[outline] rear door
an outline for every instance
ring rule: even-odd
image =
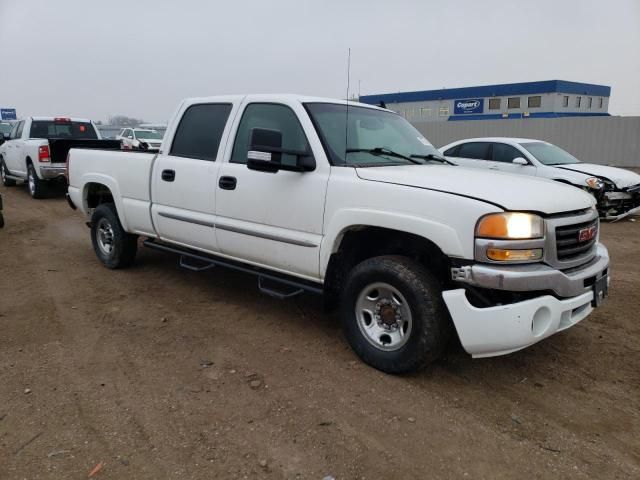
[[[445,156],[450,158],[455,163],[462,166],[474,168],[492,168],[491,155],[491,144],[488,142],[465,142],[444,152]]]
[[[304,277],[315,279],[319,278],[319,250],[322,234],[325,199],[330,167],[324,156],[320,141],[303,106],[297,101],[269,102],[254,101],[245,106],[233,134],[233,144],[230,140],[220,174],[217,201],[216,233],[221,251],[226,255]],[[251,170],[246,166],[251,133],[254,128],[277,130],[282,133],[282,147],[291,150],[312,150],[316,159],[316,170],[309,172],[278,171],[274,173]],[[294,156],[283,154],[280,161],[284,163],[297,161]]]
[[[158,155],[152,169],[152,216],[156,230],[161,239],[211,252],[217,252],[218,248],[214,231],[216,204],[216,185],[220,163],[224,149],[223,139],[227,138],[227,123],[238,103],[231,99],[227,102],[221,101],[214,103],[194,103],[183,106],[178,125],[173,127],[173,131],[167,133],[167,138],[172,138]]]

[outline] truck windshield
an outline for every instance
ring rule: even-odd
[[[347,106],[343,104],[321,103],[306,103],[305,106],[313,120],[333,165],[354,166],[367,166],[426,163],[431,156],[441,158],[439,152],[415,128],[399,115],[388,111],[349,105],[348,110],[348,129],[347,125]]]
[[[151,140],[156,139],[160,140],[162,139],[162,135],[157,131],[153,130],[135,130],[135,134],[136,138],[141,139],[147,139]]]
[[[551,144],[540,142],[532,142],[530,143],[522,143],[521,145],[534,156],[537,160],[546,165],[559,165],[580,163],[580,161],[571,154],[556,146]]]
[[[62,122],[57,122],[53,120],[34,120],[32,123],[29,138],[46,139],[97,139],[98,137],[93,125],[89,122],[68,121]]]

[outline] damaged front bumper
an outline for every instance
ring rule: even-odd
[[[474,357],[486,357],[507,354],[527,347],[551,335],[574,325],[588,316],[607,294],[609,282],[609,257],[607,249],[599,243],[594,256],[586,265],[562,271],[544,264],[502,265],[476,264],[452,268],[452,279],[463,287],[443,292],[443,298],[447,306],[461,342],[466,351]],[[473,306],[467,297],[467,288],[476,288],[516,293],[541,292],[537,297],[504,304],[495,303],[485,307]]]
[[[474,307],[468,300],[464,289],[444,291],[443,296],[464,349],[475,358],[504,355],[527,347],[576,324],[588,316],[593,310],[592,302],[595,295],[591,290],[576,297],[561,300],[550,295],[546,295],[517,303],[484,308]]]

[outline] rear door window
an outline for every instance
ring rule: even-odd
[[[525,157],[522,153],[513,146],[501,143],[494,143],[492,147],[492,157],[493,161],[499,162],[510,163],[517,157]]]
[[[212,161],[216,160],[223,133],[232,108],[232,104],[197,104],[189,107],[185,112],[176,131],[169,155]]]
[[[490,143],[486,142],[472,142],[468,143],[461,144],[458,152],[457,157],[464,158],[482,160],[489,160],[490,156]]]

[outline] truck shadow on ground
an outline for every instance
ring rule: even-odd
[[[310,336],[319,334],[323,339],[332,341],[335,347],[331,355],[345,355],[351,359],[361,362],[350,349],[342,332],[339,310],[326,311],[322,297],[306,293],[294,298],[282,300],[269,297],[258,290],[256,277],[220,267],[197,273],[180,268],[178,256],[154,251],[141,247],[134,269],[149,273],[155,278],[172,285],[181,285],[199,297],[221,299],[232,309],[241,309],[248,313],[238,321],[255,325],[257,317],[266,315],[277,319],[278,324],[285,329],[308,329]],[[504,356],[484,359],[473,359],[464,350],[455,331],[442,357],[424,370],[418,373],[401,375],[402,377],[419,383],[427,378],[433,380],[444,376],[455,377],[466,383],[482,382],[487,374],[497,379],[503,376],[517,376],[522,379],[532,375],[537,371],[553,368],[563,344],[572,340],[561,337],[571,336],[571,332],[564,332],[546,340],[544,344],[536,344],[525,350]],[[202,306],[202,315],[206,314],[207,307]],[[254,334],[260,335],[260,328]]]

